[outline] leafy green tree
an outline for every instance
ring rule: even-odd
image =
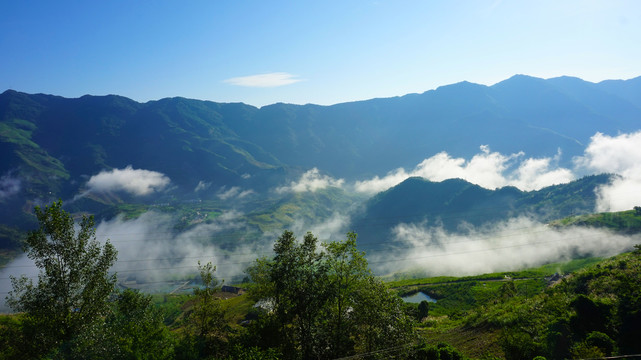
[[[92,331],[85,332],[82,336],[75,338],[70,358],[85,359],[89,358],[102,359],[169,359],[173,357],[174,341],[173,337],[163,322],[163,315],[152,302],[151,296],[142,294],[135,290],[127,289],[118,293],[115,300],[112,304],[111,312],[107,315],[104,321],[94,323]]]
[[[309,232],[299,244],[291,232],[285,231],[274,245],[275,256],[271,259],[260,259],[247,271],[253,282],[250,288],[250,295],[265,305],[265,310],[256,322],[251,331],[260,341],[260,347],[277,347],[286,358],[330,358],[348,355],[359,351],[371,351],[391,345],[405,344],[412,334],[412,324],[403,309],[402,300],[371,274],[363,253],[356,250],[356,234],[350,233],[346,241],[324,244],[324,251],[318,248],[316,238]]]
[[[580,293],[570,304],[575,310],[577,313],[570,318],[570,324],[574,332],[580,335],[587,334],[592,331],[608,332],[608,328],[611,328],[612,310],[612,304],[598,300],[594,300]]]
[[[197,335],[197,342],[200,356],[213,356],[223,351],[225,337],[227,326],[224,313],[220,304],[220,300],[215,297],[215,293],[220,291],[222,285],[215,276],[216,267],[210,262],[204,265],[198,262],[198,266],[202,283],[202,287],[193,288],[196,300],[191,318],[196,329]]]
[[[39,223],[39,229],[29,233],[24,244],[24,249],[28,256],[40,270],[37,283],[24,276],[11,279],[13,289],[7,298],[7,303],[13,310],[25,313],[24,326],[32,342],[37,345],[37,351],[41,354],[57,349],[65,350],[62,346],[90,328],[92,324],[108,313],[109,308],[108,299],[113,290],[116,279],[116,274],[109,275],[109,270],[116,260],[117,252],[108,240],[103,246],[95,239],[94,218],[83,216],[77,231],[71,215],[62,209],[62,201],[57,201],[43,208],[35,207],[35,213]]]
[[[350,316],[356,327],[356,332],[351,334],[355,339],[355,351],[367,353],[382,349],[406,344],[413,340],[413,322],[405,313],[403,307],[403,300],[390,290],[377,278],[370,276],[365,279],[364,286],[355,293],[355,306]]]
[[[23,317],[20,313],[13,315],[0,315],[0,359],[6,360],[11,359],[21,359],[28,358],[36,344],[32,344],[28,339],[23,329]]]
[[[543,348],[542,344],[538,342],[528,333],[522,330],[516,329],[504,329],[501,339],[502,346],[507,360],[514,360],[531,359],[543,353]]]
[[[118,334],[117,344],[123,355],[120,359],[166,359],[171,357],[173,352],[173,339],[168,329],[163,322],[163,314],[156,308],[152,302],[151,296],[142,294],[134,290],[127,289],[119,294],[114,310],[107,319],[107,326],[113,329],[112,333]]]
[[[197,287],[193,289],[197,299],[196,303],[194,307],[193,318],[197,325],[199,336],[205,336],[215,330],[221,323],[221,309],[219,301],[214,297],[215,293],[221,290],[221,285],[215,275],[216,267],[210,262],[202,266],[199,260],[198,264],[202,285],[202,287]]]
[[[501,299],[505,300],[513,297],[516,296],[517,292],[514,282],[511,279],[510,281],[504,282],[501,286],[500,291],[500,295]]]
[[[348,354],[352,351],[354,344],[351,334],[355,331],[354,323],[349,318],[349,314],[356,305],[355,293],[366,284],[366,279],[372,275],[367,263],[364,252],[358,252],[356,245],[357,234],[349,232],[345,241],[325,244],[326,259],[328,267],[328,302],[325,309],[328,328],[325,334],[329,336],[327,343],[330,357],[336,357]]]
[[[309,358],[313,352],[319,338],[315,332],[317,328],[318,315],[327,300],[328,293],[324,290],[327,283],[327,268],[324,262],[324,255],[317,251],[317,240],[311,233],[307,233],[302,242],[298,243],[292,232],[286,230],[274,245],[275,255],[273,261],[263,264],[267,274],[260,275],[253,281],[265,280],[269,283],[260,285],[259,293],[265,294],[272,304],[275,323],[278,331],[282,353],[286,356],[298,354],[296,349],[301,348],[302,358]]]
[[[277,352],[273,349],[261,350],[256,347],[249,347],[249,348],[237,345],[231,349],[229,356],[225,359],[230,360],[277,360],[281,358]]]
[[[407,358],[415,360],[462,360],[466,358],[457,350],[448,344],[441,342],[435,345],[429,345],[424,342],[414,347],[412,354]]]

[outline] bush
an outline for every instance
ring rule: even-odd
[[[589,346],[597,347],[607,356],[613,355],[616,351],[616,345],[614,341],[607,335],[601,332],[595,331],[589,333],[585,341]]]
[[[464,360],[465,356],[457,350],[448,344],[444,343],[439,343],[436,345],[428,345],[424,343],[416,347],[413,355],[410,359],[421,360]]]

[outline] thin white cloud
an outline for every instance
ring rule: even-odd
[[[0,177],[0,200],[2,200],[16,194],[20,191],[21,187],[21,182],[19,178],[13,177],[10,170],[8,173]]]
[[[637,178],[630,178],[618,177],[609,184],[598,188],[596,192],[597,194],[597,205],[595,211],[598,212],[608,212],[630,210],[637,206],[641,206],[641,179]]]
[[[124,191],[137,196],[147,195],[157,191],[163,190],[170,183],[170,179],[162,173],[154,171],[139,169],[133,169],[130,165],[123,169],[114,169],[110,171],[103,171],[98,174],[91,177],[87,184],[88,192],[99,192]]]
[[[233,85],[247,87],[276,87],[293,84],[302,81],[298,76],[283,72],[276,72],[274,73],[270,73],[247,76],[231,78],[223,81],[226,83]]]
[[[279,193],[292,192],[305,192],[310,191],[312,192],[329,187],[342,187],[344,183],[344,179],[335,179],[327,175],[322,175],[317,168],[312,168],[303,174],[298,181],[292,181],[289,186],[280,187],[275,190]]]
[[[243,190],[239,187],[235,186],[228,189],[225,187],[221,188],[218,192],[216,196],[222,200],[228,200],[233,198],[240,199],[244,198],[254,193],[254,191],[250,189],[248,190]]]
[[[376,193],[387,189],[400,183],[410,177],[416,176],[425,178],[432,181],[441,181],[453,178],[460,178],[489,189],[493,189],[510,185],[515,186],[523,190],[534,190],[547,186],[572,181],[575,177],[570,169],[560,168],[554,168],[559,156],[552,158],[531,158],[523,159],[524,153],[520,152],[515,154],[507,155],[491,151],[487,144],[480,147],[481,152],[472,157],[469,161],[462,158],[453,158],[446,152],[442,152],[424,160],[410,171],[400,168],[393,171],[381,178],[377,176],[369,180],[355,182],[356,191],[366,193]]]
[[[206,190],[211,186],[211,182],[205,182],[201,180],[197,185],[194,190],[194,192],[197,192]]]

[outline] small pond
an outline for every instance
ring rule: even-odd
[[[430,302],[436,302],[436,300],[432,298],[428,295],[422,292],[417,292],[417,293],[407,296],[401,298],[406,302],[413,303],[419,303],[424,300]]]

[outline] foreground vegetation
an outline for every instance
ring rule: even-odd
[[[199,264],[201,284],[177,314],[171,305],[153,306],[152,297],[130,290],[114,292],[115,276],[107,272],[116,259],[116,251],[108,241],[102,246],[96,241],[93,218],[83,217],[79,230],[75,230],[72,216],[63,210],[61,201],[43,208],[35,208],[41,228],[30,233],[25,242],[25,250],[41,271],[37,283],[26,277],[12,278],[13,291],[8,296],[8,305],[20,314],[3,318],[2,328],[2,358],[170,358],[189,359],[212,358],[331,358],[379,351],[402,344],[412,343],[414,333],[411,320],[404,311],[402,301],[370,272],[363,253],[356,250],[356,234],[349,234],[347,240],[323,244],[321,249],[316,238],[309,232],[301,243],[287,230],[274,244],[274,258],[260,258],[247,271],[250,277],[248,302],[240,301],[235,308],[215,297],[221,288],[212,264]],[[245,327],[232,326],[231,317],[236,315],[240,305],[244,314]],[[174,322],[181,324],[172,330],[164,323],[171,308]]]
[[[465,277],[446,277],[398,280],[385,283],[371,274],[364,254],[356,250],[356,234],[348,234],[346,240],[322,244],[309,232],[301,242],[285,231],[275,243],[273,256],[257,260],[247,271],[249,282],[242,285],[246,294],[223,293],[212,264],[199,264],[200,282],[192,293],[146,295],[129,289],[114,290],[115,278],[106,271],[115,260],[115,251],[108,243],[100,247],[94,240],[92,218],[85,218],[76,232],[70,216],[61,209],[61,202],[36,211],[41,227],[27,238],[25,250],[42,270],[38,284],[25,278],[13,279],[14,289],[9,297],[9,304],[20,313],[0,316],[0,359],[52,358],[157,359],[326,359],[354,356],[363,358],[455,359],[542,359],[597,358],[641,353],[641,258],[641,245],[632,252],[606,259],[588,258],[526,270]],[[435,303],[406,304],[398,297],[420,291],[436,299]]]

